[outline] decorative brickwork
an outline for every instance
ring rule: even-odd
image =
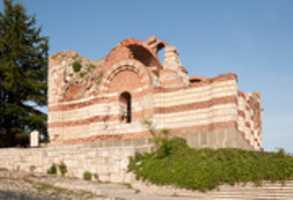
[[[49,109],[48,129],[52,144],[73,144],[108,141],[113,142],[133,141],[146,139],[150,138],[150,132],[142,121],[149,120],[155,129],[169,129],[171,134],[185,137],[193,147],[234,147],[257,150],[261,149],[261,105],[259,93],[244,93],[239,90],[237,83],[237,76],[230,73],[211,78],[196,76],[189,76],[186,68],[182,66],[177,48],[155,37],[150,37],[146,42],[130,38],[121,42],[115,47],[102,59],[98,61],[92,61],[82,57],[77,53],[72,51],[59,53],[50,57],[49,64]],[[161,64],[157,52],[164,49],[164,59]],[[127,103],[121,100],[121,94],[127,94]],[[133,146],[135,142],[131,142],[128,146]],[[74,65],[79,65],[76,70]]]

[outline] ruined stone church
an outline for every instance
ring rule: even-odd
[[[50,57],[49,61],[48,76],[49,87],[48,92],[48,128],[51,144],[74,144],[98,142],[106,146],[134,146],[147,144],[152,134],[145,122],[151,125],[154,130],[159,131],[165,129],[169,130],[170,135],[184,137],[192,147],[233,147],[257,150],[261,149],[261,105],[259,93],[245,93],[239,90],[237,75],[230,73],[212,77],[189,76],[186,68],[181,64],[177,48],[155,37],[151,37],[146,41],[134,39],[125,39],[115,47],[101,60],[89,60],[72,51],[60,52]],[[161,63],[157,51],[163,51],[165,55]]]

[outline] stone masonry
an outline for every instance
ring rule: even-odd
[[[259,93],[245,93],[239,90],[237,83],[238,79],[236,75],[231,73],[217,76],[212,78],[195,76],[189,76],[186,68],[182,66],[177,48],[155,37],[150,37],[146,42],[134,39],[127,39],[122,41],[107,54],[103,59],[96,61],[89,60],[72,51],[58,53],[50,57],[48,77],[49,82],[48,101],[48,130],[52,145],[63,144],[77,144],[97,142],[106,142],[111,145],[132,146],[147,145],[151,133],[144,123],[148,120],[156,130],[168,129],[171,134],[186,138],[189,144],[195,147],[210,147],[214,148],[227,147],[261,150],[261,105]],[[162,63],[158,57],[158,53],[161,49],[166,53]],[[82,67],[78,70],[73,70],[76,63]]]
[[[128,170],[129,157],[134,156],[135,152],[147,151],[148,147],[141,146],[140,148],[129,147],[105,146],[102,144],[91,144],[87,144],[54,146],[43,148],[22,148],[0,149],[0,169],[7,169],[15,171],[22,171],[26,172],[46,174],[48,169],[54,164],[64,163],[69,171],[65,176],[83,178],[83,174],[87,171],[97,175],[98,180],[104,182],[128,183],[134,180],[133,175],[127,172]]]

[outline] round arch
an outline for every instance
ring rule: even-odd
[[[105,66],[108,67],[112,66],[115,62],[118,62],[122,60],[129,59],[133,59],[137,60],[146,66],[155,66],[161,69],[163,68],[155,51],[151,48],[144,42],[136,39],[131,38],[127,39],[126,39],[121,42],[114,48],[109,52],[105,59]]]
[[[118,73],[128,70],[133,72],[137,74],[142,83],[145,87],[150,88],[152,87],[152,83],[150,74],[149,73],[143,64],[136,60],[130,59],[126,60],[124,60],[119,62],[119,63],[114,64],[105,74],[101,82],[100,89],[101,92],[107,92],[109,89],[111,81],[113,80]]]

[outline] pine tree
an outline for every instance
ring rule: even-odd
[[[30,132],[36,129],[42,134],[46,134],[46,115],[39,108],[46,105],[47,97],[47,77],[48,43],[47,37],[41,36],[41,28],[36,26],[36,18],[33,16],[28,16],[24,7],[19,3],[14,4],[12,0],[4,0],[4,9],[2,13],[0,10],[0,147],[7,146],[14,146],[19,144],[17,138],[23,138]]]

